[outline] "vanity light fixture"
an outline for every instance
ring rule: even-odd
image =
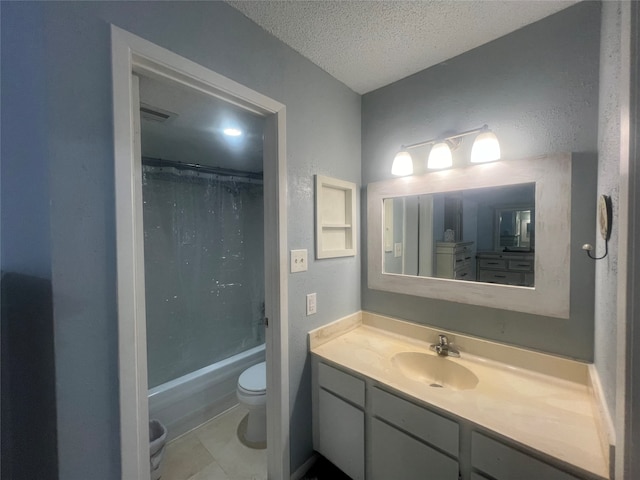
[[[481,127],[439,139],[435,139],[402,146],[401,151],[396,154],[392,166],[392,174],[398,176],[404,176],[413,174],[413,161],[408,150],[427,145],[433,145],[429,154],[427,165],[427,169],[444,169],[449,168],[453,165],[452,150],[456,149],[462,141],[462,137],[477,134],[472,147],[470,163],[481,163],[499,160],[501,155],[499,143],[495,134],[485,124]]]
[[[397,153],[393,161],[391,173],[396,176],[407,176],[413,174],[413,163],[412,158],[408,151],[404,149]]]

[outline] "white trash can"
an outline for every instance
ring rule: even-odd
[[[162,461],[166,443],[167,431],[166,427],[157,420],[149,420],[150,462],[150,468],[151,480],[159,480],[162,473]]]

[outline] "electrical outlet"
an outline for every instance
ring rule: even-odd
[[[395,243],[394,246],[394,257],[401,257],[402,255],[402,243]]]
[[[298,250],[291,250],[290,254],[291,256],[291,265],[290,269],[291,273],[295,273],[300,272],[307,271],[307,249],[300,249]]]
[[[307,316],[312,315],[317,313],[317,304],[316,293],[310,293],[312,294],[307,294],[306,299],[306,312]]]

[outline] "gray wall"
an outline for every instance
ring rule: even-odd
[[[597,193],[611,196],[613,211],[612,233],[609,245],[609,255],[604,259],[596,262],[596,283],[598,287],[595,292],[595,332],[594,361],[606,396],[606,400],[611,414],[615,419],[615,409],[617,338],[617,283],[619,182],[620,134],[620,81],[621,55],[620,4],[616,2],[604,2],[602,9],[599,118],[598,141],[599,156]],[[601,257],[605,248],[604,241],[598,233],[596,241],[596,253]]]
[[[360,97],[222,2],[23,2],[2,4],[2,179],[3,210],[10,201],[14,215],[6,222],[4,209],[2,230],[18,225],[19,238],[10,252],[3,250],[3,264],[10,256],[16,270],[32,270],[32,262],[52,277],[56,350],[59,467],[61,479],[119,479],[119,439],[116,274],[112,108],[109,22],[199,63],[287,105],[288,248],[307,248],[313,260],[313,175],[319,173],[360,183]],[[298,467],[311,453],[310,370],[307,352],[306,331],[360,309],[360,259],[355,257],[310,262],[309,272],[291,275],[289,289],[291,420],[292,468]],[[318,293],[318,315],[305,317],[305,293]],[[14,169],[20,172],[10,178],[15,188],[7,189],[6,175]],[[19,222],[34,218],[34,231]]]
[[[4,18],[10,8],[2,5],[1,54],[2,61],[1,96],[1,155],[2,159],[1,214],[1,229],[3,233],[1,248],[1,263],[3,271],[33,275],[43,278],[51,278],[50,226],[49,219],[49,180],[45,137],[46,111],[42,108],[46,103],[46,80],[44,62],[44,53],[41,49],[44,39],[41,16],[34,9],[12,22],[6,22]],[[23,36],[24,31],[32,32],[27,36]]]
[[[556,152],[575,152],[572,192],[571,299],[571,319],[562,320],[370,290],[366,286],[367,265],[363,260],[362,309],[391,315],[417,322],[579,359],[591,360],[593,355],[593,313],[594,263],[579,249],[583,243],[595,241],[595,178],[597,147],[600,3],[584,2],[445,62],[363,96],[362,103],[362,184],[390,178],[391,159],[402,144],[407,144],[473,128],[488,123],[500,138],[503,159],[515,159]],[[456,153],[458,160],[468,158],[471,142],[465,142]],[[362,242],[366,247],[366,226]]]

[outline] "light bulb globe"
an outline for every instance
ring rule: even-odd
[[[474,141],[471,153],[471,163],[482,163],[500,160],[501,156],[500,147],[497,137],[492,131],[486,130],[479,134]]]
[[[451,148],[446,142],[439,142],[434,145],[431,150],[428,157],[427,166],[428,169],[441,169],[450,168],[453,164]]]
[[[399,176],[407,176],[413,174],[413,161],[411,155],[405,150],[404,150],[397,153],[393,161],[392,167],[391,171],[392,175]]]

